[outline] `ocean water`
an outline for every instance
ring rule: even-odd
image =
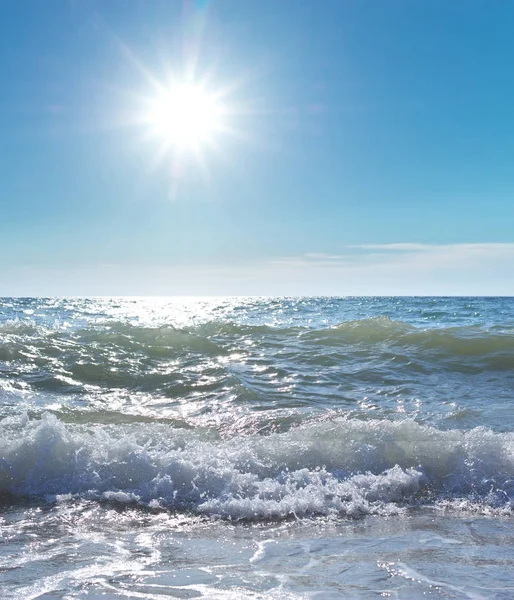
[[[514,599],[514,298],[204,298],[0,299],[0,597],[15,600],[175,598],[249,599],[422,598]]]

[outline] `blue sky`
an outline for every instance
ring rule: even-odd
[[[500,1],[326,0],[206,0],[193,2],[149,0],[12,0],[0,5],[0,295],[202,294],[514,294],[514,170],[511,163],[514,155],[514,4]],[[157,86],[193,70],[194,78],[223,93],[228,128],[195,155],[167,148],[150,134],[142,115]]]

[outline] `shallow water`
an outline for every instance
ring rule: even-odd
[[[0,302],[0,596],[8,598],[376,598],[514,598],[514,426],[512,407],[514,384],[514,298],[342,298],[6,299]]]

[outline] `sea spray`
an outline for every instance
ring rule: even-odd
[[[399,512],[408,507],[445,500],[466,498],[491,507],[511,507],[514,496],[514,434],[496,433],[484,429],[440,431],[408,420],[396,421],[335,419],[296,427],[284,433],[265,435],[243,435],[229,439],[216,439],[212,432],[176,429],[167,425],[143,423],[112,426],[66,424],[47,412],[41,419],[7,418],[0,423],[1,442],[0,493],[18,497],[54,499],[62,496],[114,501],[240,519],[286,518],[292,516],[339,514],[353,516]]]

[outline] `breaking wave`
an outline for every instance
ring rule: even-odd
[[[285,432],[266,435],[238,435],[224,440],[215,429],[178,429],[162,423],[122,423],[111,425],[65,423],[47,412],[40,419],[23,416],[9,417],[0,422],[0,495],[10,498],[59,501],[77,498],[179,511],[237,520],[279,519],[323,515],[359,516],[371,514],[384,515],[396,514],[414,506],[432,506],[512,513],[514,502],[514,433],[498,433],[482,428],[443,431],[408,420],[401,421],[344,419],[308,423]]]

